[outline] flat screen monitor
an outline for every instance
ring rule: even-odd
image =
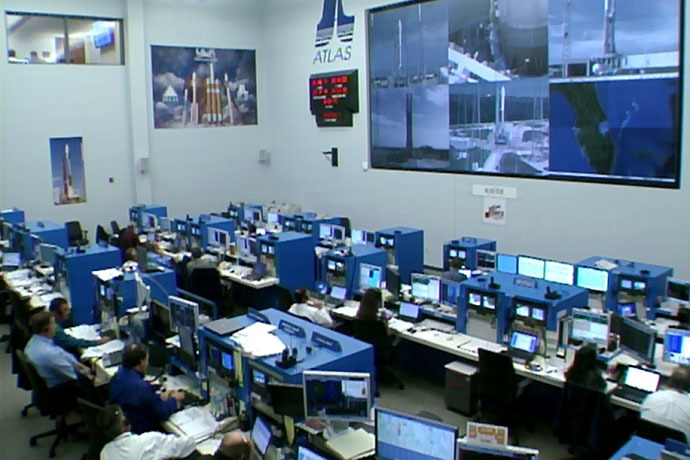
[[[574,265],[556,261],[550,261],[546,260],[544,268],[544,280],[567,285],[573,285],[575,269]]]
[[[297,385],[269,382],[267,385],[268,395],[275,414],[297,418],[303,418],[305,409],[304,402],[304,390],[301,385]]]
[[[506,254],[500,254],[500,252],[497,256],[497,271],[510,274],[517,274],[518,264],[518,260],[517,256]]]
[[[380,247],[390,249],[394,248],[394,236],[380,235],[377,244]]]
[[[322,239],[329,240],[333,238],[333,225],[323,223],[319,225],[319,238]]]
[[[230,238],[228,232],[218,229],[209,226],[208,231],[208,245],[210,246],[219,247],[227,249],[230,243]]]
[[[360,263],[360,278],[359,283],[360,291],[363,292],[370,288],[381,288],[381,274],[382,270],[381,267],[364,263]]]
[[[201,237],[201,228],[199,224],[191,224],[190,227],[190,232],[191,236],[197,237]]]
[[[617,305],[617,312],[620,316],[625,317],[636,318],[636,304],[633,302],[629,302],[627,303],[621,303]]]
[[[624,351],[639,359],[651,364],[654,362],[654,350],[656,335],[656,330],[652,327],[648,326],[630,318],[622,318],[620,329],[620,348]]]
[[[588,267],[577,267],[577,286],[590,290],[600,292],[604,292],[608,291],[608,272],[604,270],[601,270]]]
[[[531,306],[527,304],[519,302],[516,302],[515,311],[515,316],[518,318],[526,318],[524,319],[530,318],[531,314]]]
[[[543,308],[537,306],[533,306],[531,312],[531,316],[533,320],[538,321],[544,322],[546,319],[546,310]]]
[[[405,302],[400,303],[399,315],[402,320],[417,320],[419,317],[419,306],[413,303]]]
[[[423,299],[435,303],[439,303],[440,293],[440,277],[418,273],[411,273],[411,292],[413,297]]]
[[[152,330],[160,337],[167,338],[172,337],[174,333],[171,322],[171,316],[170,309],[165,305],[155,300],[151,301],[151,311],[150,322]]]
[[[144,230],[148,230],[155,229],[158,227],[158,216],[155,215],[150,213],[142,213],[142,226]]]
[[[55,262],[56,254],[57,249],[58,251],[58,246],[53,245],[44,243],[39,244],[39,254],[40,260],[43,265],[54,266]]]
[[[251,432],[251,439],[261,455],[265,455],[270,444],[272,436],[271,430],[269,426],[261,417],[257,417]]]
[[[345,299],[347,295],[347,290],[345,287],[339,286],[332,286],[331,290],[329,295],[334,299],[341,301],[345,300]]]
[[[482,307],[489,310],[495,310],[496,308],[496,297],[492,295],[483,295],[482,298]]]
[[[478,293],[469,292],[468,295],[467,303],[472,306],[479,307],[483,306],[482,305],[482,295]]]
[[[373,243],[375,235],[373,233],[362,230],[353,229],[351,232],[351,244],[364,244]]]
[[[500,446],[481,444],[471,444],[464,440],[458,441],[458,447],[456,460],[539,460],[539,450],[514,446]]]
[[[387,266],[386,273],[386,287],[389,292],[393,295],[394,299],[398,299],[400,294],[401,277],[400,276],[399,270]]]
[[[684,303],[690,303],[690,282],[685,281],[677,279],[669,278],[667,281],[666,291],[666,295],[669,299]]]
[[[476,250],[477,258],[477,269],[488,271],[496,270],[497,262],[497,256],[496,252],[492,251],[484,250]]]
[[[224,375],[234,375],[235,370],[234,357],[232,353],[228,351],[220,351],[220,365]]]
[[[298,455],[297,460],[329,460],[328,458],[318,454],[312,450],[304,446],[298,446]]]
[[[160,218],[159,216],[159,227],[162,232],[169,232],[173,231],[171,226],[172,222],[169,218],[161,216]]]
[[[535,335],[524,332],[518,331],[513,331],[511,336],[510,345],[511,348],[524,352],[532,354],[536,353],[538,348],[539,342],[539,337]]]
[[[534,278],[544,279],[545,261],[541,259],[525,256],[518,256],[518,274]]]
[[[365,421],[369,420],[371,408],[371,397],[370,376],[366,373],[334,372],[317,371],[303,371],[303,379],[305,410],[305,417],[328,420]]]
[[[251,250],[249,238],[241,236],[236,236],[236,245],[239,253],[241,257],[247,257],[251,255]]]
[[[582,309],[572,309],[571,339],[595,343],[604,346],[608,344],[609,336],[609,325],[610,319],[608,314]]]
[[[379,407],[375,411],[376,458],[388,460],[407,459],[442,460],[455,460],[457,433],[457,427],[440,422]]]
[[[267,223],[274,225],[278,225],[279,223],[280,217],[279,213],[273,212],[269,212],[267,216]]]
[[[444,279],[441,279],[441,284],[440,303],[447,306],[456,307],[459,305],[460,297],[460,283]]]
[[[459,248],[450,248],[448,251],[448,256],[449,260],[455,259],[459,259],[461,261],[462,265],[465,265],[467,256],[467,253],[465,249]]]
[[[670,328],[666,332],[664,343],[663,361],[683,365],[690,365],[690,331]]]
[[[177,329],[181,326],[186,326],[193,330],[195,334],[199,327],[199,304],[176,296],[169,296],[169,306],[171,314],[171,320],[173,328]]]

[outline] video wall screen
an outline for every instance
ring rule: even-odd
[[[500,175],[622,183],[666,187],[679,187],[681,94],[680,67],[681,45],[681,0],[435,0],[403,3],[369,10],[368,23],[370,110],[370,163],[375,168]]]

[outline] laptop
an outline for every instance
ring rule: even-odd
[[[507,354],[515,361],[522,363],[528,362],[530,360],[535,356],[538,350],[539,342],[539,337],[536,335],[521,331],[512,331],[511,338]]]
[[[339,286],[333,286],[326,300],[327,305],[332,308],[336,308],[343,305],[347,294],[346,288]]]
[[[239,322],[232,318],[222,318],[217,320],[211,321],[204,324],[204,327],[214,333],[222,337],[228,336],[235,332],[244,328]]]
[[[654,392],[659,388],[661,377],[659,373],[638,367],[631,366],[626,369],[622,382],[614,389],[613,394],[622,398],[634,401],[641,404],[645,397]]]
[[[266,274],[266,264],[258,261],[254,265],[251,273],[244,278],[251,281],[258,281],[262,279]]]
[[[164,269],[158,265],[153,263],[149,263],[148,258],[148,252],[145,247],[140,246],[136,248],[137,254],[137,263],[138,261],[140,271],[144,273],[150,273],[159,272]]]
[[[398,314],[399,319],[404,321],[416,323],[420,320],[420,307],[413,303],[405,302],[401,302]]]

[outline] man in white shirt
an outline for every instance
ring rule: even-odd
[[[329,313],[324,307],[322,302],[317,300],[310,301],[307,289],[303,287],[298,289],[294,292],[295,302],[288,311],[288,313],[307,319],[312,322],[328,328],[333,327],[334,323]]]
[[[690,441],[690,395],[687,394],[690,389],[690,371],[684,367],[678,366],[673,372],[667,384],[668,388],[656,392],[646,397],[641,406],[641,418],[652,422],[661,425],[683,432],[686,436],[686,440]]]
[[[115,405],[107,405],[99,416],[98,422],[101,429],[108,438],[113,440],[105,445],[100,454],[100,460],[160,460],[174,458],[185,458],[195,451],[196,445],[193,439],[185,436],[179,436],[157,432],[148,432],[140,434],[131,434],[129,424],[120,407]]]

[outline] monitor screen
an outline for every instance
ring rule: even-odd
[[[496,308],[496,297],[491,295],[485,295],[483,296],[482,297],[482,306],[487,309],[491,310],[495,310]]]
[[[578,309],[573,309],[572,314],[571,339],[595,343],[601,345],[607,345],[609,337],[609,315],[605,313],[601,313],[588,310]]]
[[[158,218],[156,215],[149,213],[142,213],[142,225],[143,229],[147,230],[150,229],[156,229],[158,225]]]
[[[195,371],[197,370],[196,349],[196,345],[194,337],[196,331],[185,325],[180,325],[178,329],[179,334],[180,348],[178,351],[178,355],[180,358],[187,366]]]
[[[544,280],[573,286],[575,269],[574,265],[566,263],[554,261],[545,261]]]
[[[523,332],[517,331],[513,331],[510,343],[510,347],[524,352],[531,353],[536,353],[539,342],[539,338],[535,335],[530,334]]]
[[[471,444],[461,439],[458,443],[457,460],[538,460],[539,456],[539,451],[534,449],[514,446],[503,446],[480,444]]]
[[[380,247],[389,248],[393,248],[394,246],[394,237],[390,236],[380,235],[379,238],[378,244]]]
[[[297,460],[328,460],[328,458],[320,455],[313,451],[305,447],[300,445],[298,448],[298,455]]]
[[[254,384],[261,385],[266,385],[267,381],[267,377],[265,373],[260,371],[256,369],[252,369],[252,381]]]
[[[620,278],[620,288],[623,289],[631,290],[633,287],[633,280],[626,278]]]
[[[669,328],[666,333],[664,343],[663,361],[684,365],[690,365],[690,331]]]
[[[267,223],[275,225],[279,224],[280,215],[278,213],[274,212],[269,212],[267,216]]]
[[[186,326],[193,330],[194,334],[199,329],[199,307],[198,303],[189,301],[179,297],[173,296],[169,296],[169,304],[171,315],[172,326],[177,329],[181,326]]]
[[[270,382],[267,387],[270,400],[273,409],[276,414],[298,418],[303,418],[305,409],[304,402],[304,388],[300,385],[287,384]]]
[[[684,281],[677,279],[668,279],[667,283],[666,296],[670,299],[675,300],[681,302],[690,303],[690,282]]]
[[[497,271],[505,273],[513,274],[517,274],[518,262],[517,256],[506,254],[497,254]]]
[[[225,351],[221,352],[221,364],[224,370],[228,372],[233,372],[235,367],[234,364],[234,358],[232,353],[224,352]]]
[[[419,306],[415,304],[406,302],[400,302],[399,316],[403,319],[415,319],[415,320],[419,318]]]
[[[52,266],[55,264],[56,251],[59,247],[54,245],[42,243],[39,246],[39,251],[40,255],[39,255],[41,263],[45,265]]]
[[[545,321],[545,309],[537,307],[532,307],[532,319],[538,321]]]
[[[435,276],[428,275],[417,273],[411,273],[411,290],[412,296],[418,298],[430,301],[435,303],[439,303],[440,291],[440,278]]]
[[[496,252],[492,251],[482,250],[476,250],[477,258],[477,268],[480,269],[492,271],[492,270],[496,270],[497,261],[497,257]]]
[[[647,286],[646,282],[641,280],[638,280],[633,282],[633,290],[638,291],[645,291]]]
[[[631,318],[623,318],[620,327],[620,347],[623,351],[627,352],[648,363],[653,363],[654,359],[654,346],[656,335],[656,330],[652,327],[643,324]]]
[[[370,288],[381,288],[381,267],[364,263],[360,263],[360,281],[359,283],[360,291],[364,292]]]
[[[460,287],[460,283],[451,281],[450,280],[442,279],[441,282],[441,291],[440,302],[441,304],[456,307],[459,305],[461,288]]]
[[[346,233],[344,227],[338,226],[333,226],[333,240],[336,242],[340,242],[344,241]]]
[[[241,257],[247,257],[251,255],[250,243],[248,238],[241,236],[236,236],[236,245],[239,253]]]
[[[330,297],[331,297],[338,300],[343,300],[346,298],[347,292],[346,288],[341,286],[334,286],[331,288]]]
[[[464,262],[466,258],[467,255],[466,250],[462,249],[455,248],[451,248],[448,253],[449,259],[457,258]]]
[[[545,261],[541,259],[525,256],[518,256],[518,274],[529,277],[543,279],[544,277]]]
[[[151,303],[151,312],[150,321],[151,327],[159,336],[167,338],[174,335],[171,325],[171,315],[170,310],[166,305],[154,300]],[[107,287],[105,292],[101,292],[102,295],[107,296]],[[101,285],[101,289],[106,286]]]
[[[329,224],[325,224],[323,223],[319,225],[319,238],[328,240],[333,238],[333,227]]]
[[[479,307],[481,307],[482,303],[482,295],[477,293],[473,293],[471,292],[469,293],[468,294],[468,304]]]
[[[454,460],[457,440],[457,428],[451,425],[378,407],[375,411],[376,458],[388,460],[401,459],[449,460]]]
[[[351,243],[354,244],[366,244],[366,237],[365,232],[366,231],[353,229],[351,232]]]
[[[624,380],[624,384],[644,391],[650,393],[655,392],[658,388],[660,382],[661,376],[659,373],[637,367],[629,366],[626,371]]]
[[[364,421],[369,420],[371,405],[370,376],[364,373],[304,371],[303,378],[305,409],[305,417],[335,420],[357,420]]]
[[[604,292],[608,290],[608,271],[585,267],[577,267],[577,286],[593,291]]]
[[[517,303],[516,306],[515,313],[517,317],[528,318],[530,317],[530,306],[525,304]]]
[[[272,433],[270,427],[259,417],[257,417],[251,432],[251,438],[254,444],[262,455],[265,455],[271,440]]]
[[[618,304],[617,309],[618,314],[624,317],[629,317],[633,318],[636,317],[636,305],[633,301],[628,303],[624,303]]]

